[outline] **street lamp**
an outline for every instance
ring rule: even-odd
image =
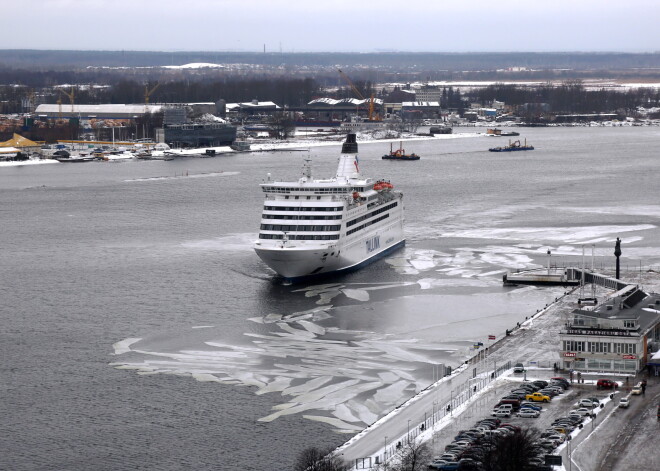
[[[408,443],[410,443],[410,419],[408,419],[408,433],[407,437],[408,435],[407,441],[408,439]]]
[[[384,461],[386,461],[387,457],[387,436],[385,436],[384,439]]]

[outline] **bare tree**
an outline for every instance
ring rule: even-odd
[[[290,136],[292,135],[295,130],[295,125],[293,120],[287,112],[277,112],[269,119],[268,123],[271,129],[271,133],[278,139],[286,140]]]
[[[347,471],[349,468],[340,458],[333,453],[333,450],[321,450],[314,447],[309,447],[300,452],[294,466],[294,471]]]
[[[384,468],[393,471],[418,471],[427,469],[429,463],[431,459],[431,451],[427,445],[419,440],[414,440],[399,448],[396,454],[388,464],[390,464],[389,469],[386,464]]]
[[[535,429],[523,429],[499,440],[496,447],[483,457],[483,463],[485,471],[520,471],[528,468],[530,460],[539,456],[539,452],[535,442],[537,441],[538,433]]]

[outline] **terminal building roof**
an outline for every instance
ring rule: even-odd
[[[159,105],[131,104],[98,104],[94,105],[76,104],[72,105],[63,103],[61,105],[57,104],[42,104],[37,107],[35,114],[40,115],[57,115],[61,112],[62,115],[68,117],[81,117],[86,118],[97,117],[101,118],[106,116],[130,118],[148,113],[156,113],[162,111],[163,106]]]

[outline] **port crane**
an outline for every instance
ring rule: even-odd
[[[145,109],[149,104],[150,96],[157,90],[160,84],[157,82],[150,90],[148,84],[145,85],[145,91],[144,95],[145,103]]]
[[[348,84],[355,95],[361,100],[367,101],[367,100],[358,89],[347,75],[341,69],[337,69],[340,75]],[[368,121],[381,121],[379,115],[375,113],[374,94],[372,93],[369,100],[368,115]]]
[[[69,98],[71,105],[71,109],[72,117],[74,112],[75,91],[73,87],[72,86],[70,94],[61,88],[58,89],[61,93],[65,95]],[[60,96],[57,101],[58,105],[58,108],[59,118],[62,118],[62,101]]]

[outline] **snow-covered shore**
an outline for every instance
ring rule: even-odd
[[[29,159],[31,160],[17,161],[4,161],[0,162],[0,167],[8,167],[29,166],[33,165],[54,164],[59,164],[58,160],[48,159]]]

